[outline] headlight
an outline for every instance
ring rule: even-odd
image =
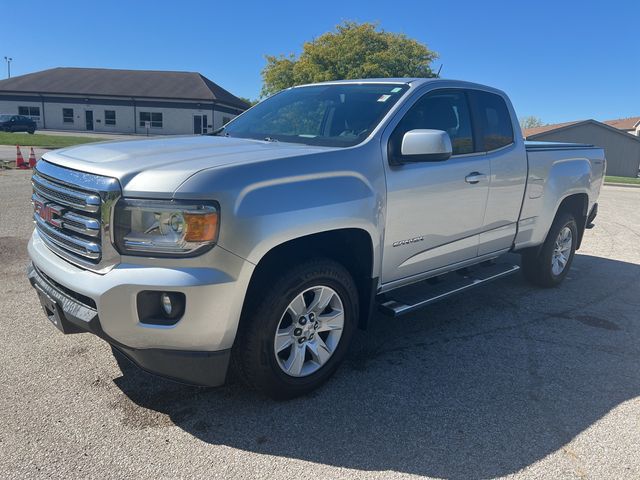
[[[114,237],[116,246],[121,254],[165,256],[188,256],[193,255],[213,246],[217,240],[219,227],[219,210],[215,205],[192,202],[122,199],[116,205],[114,224],[115,224]]]

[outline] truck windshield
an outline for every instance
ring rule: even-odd
[[[9,120],[13,117],[10,115],[0,114],[0,122],[10,121]]]
[[[322,85],[294,88],[283,91],[263,101],[215,133],[217,135],[325,146],[346,147],[356,145],[365,139],[409,87],[405,84],[379,83],[381,84],[344,84]]]

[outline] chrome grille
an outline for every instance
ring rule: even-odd
[[[66,206],[89,212],[96,212],[99,210],[101,201],[99,195],[94,194],[87,192],[75,191],[62,185],[58,185],[35,173],[33,174],[32,181],[34,192],[42,196]]]
[[[102,250],[100,244],[94,242],[90,242],[78,237],[65,234],[64,230],[60,230],[49,225],[36,213],[34,213],[34,219],[39,232],[44,239],[52,242],[59,246],[67,249],[78,255],[97,261],[100,260]]]
[[[116,263],[117,255],[110,239],[113,207],[120,195],[120,188],[116,179],[79,172],[54,165],[45,161],[40,161],[32,177],[33,192],[32,201],[34,208],[34,220],[39,237],[53,251],[74,264],[99,272],[107,270]]]

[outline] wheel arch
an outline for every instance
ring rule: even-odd
[[[575,217],[578,229],[578,236],[576,250],[580,248],[586,226],[588,211],[589,198],[587,193],[575,193],[567,196],[562,199],[557,208],[554,220],[562,213],[569,213]]]
[[[377,277],[374,273],[374,243],[368,231],[358,228],[344,228],[311,234],[286,241],[273,247],[261,258],[253,272],[248,286],[242,311],[242,318],[252,308],[260,297],[259,292],[272,282],[278,270],[283,271],[301,262],[312,258],[325,257],[338,262],[346,268],[352,276],[358,289],[359,311],[359,317],[358,324],[359,328],[366,328],[372,308],[378,281]]]

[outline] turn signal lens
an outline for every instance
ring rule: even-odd
[[[213,213],[199,214],[185,213],[184,217],[186,225],[186,230],[185,241],[190,242],[207,242],[216,240],[218,229],[218,213]]]

